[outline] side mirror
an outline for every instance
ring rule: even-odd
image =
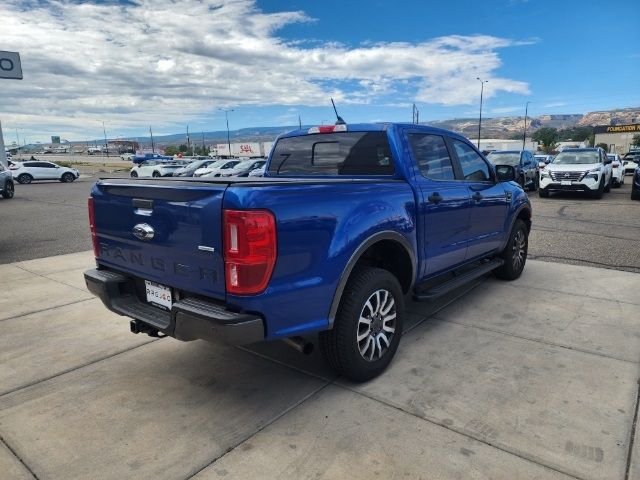
[[[623,161],[623,165],[627,165],[628,163],[628,161]]]
[[[551,159],[547,159],[543,162],[546,164],[549,164],[551,161]]]
[[[516,177],[516,171],[514,166],[510,165],[496,165],[495,168],[497,177],[499,182],[515,181]]]
[[[607,165],[611,164],[613,161],[613,160],[607,157],[605,160],[604,164]]]

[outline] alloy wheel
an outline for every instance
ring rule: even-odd
[[[361,311],[358,322],[357,333],[357,343],[362,358],[369,362],[373,362],[380,359],[388,350],[392,343],[393,336],[396,330],[396,304],[392,293],[385,289],[380,289],[371,294],[365,303]]]
[[[512,248],[512,252],[513,266],[514,270],[518,271],[523,266],[525,258],[526,252],[526,238],[524,233],[521,229],[516,232]]]

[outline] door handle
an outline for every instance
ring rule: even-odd
[[[480,192],[476,192],[472,195],[472,199],[475,201],[480,201],[483,197],[484,196],[479,193]]]
[[[437,204],[443,200],[443,197],[437,192],[435,192],[429,196],[428,197],[428,201],[431,203]]]

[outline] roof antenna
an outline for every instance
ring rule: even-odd
[[[333,98],[331,98],[331,102],[333,106],[333,107],[337,120],[335,123],[335,125],[342,125],[346,124],[346,123],[338,113],[334,102]]]

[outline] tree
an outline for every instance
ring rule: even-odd
[[[170,156],[176,155],[178,153],[178,149],[174,146],[172,145],[170,145],[165,148],[165,155]]]
[[[608,145],[605,143],[599,143],[595,146],[601,148],[606,152],[608,152]]]
[[[557,129],[550,127],[544,127],[539,129],[532,135],[532,139],[542,144],[542,148],[545,153],[549,154],[556,148],[558,137],[558,133]]]
[[[632,139],[632,144],[635,146],[640,146],[640,134],[635,134]]]

